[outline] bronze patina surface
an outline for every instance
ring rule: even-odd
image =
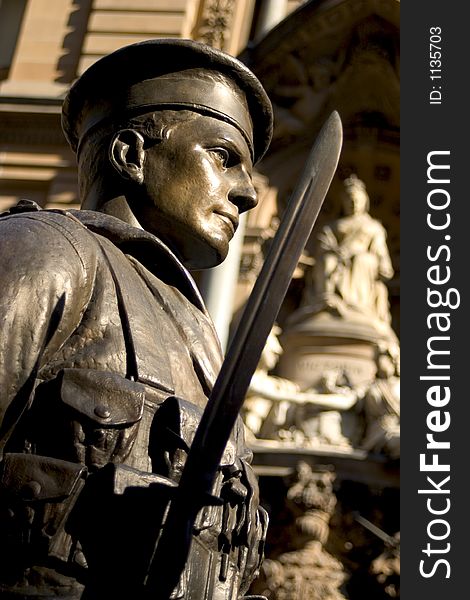
[[[153,40],[121,49],[97,62],[75,83],[64,103],[63,124],[65,135],[77,154],[82,211],[43,210],[25,201],[0,218],[0,317],[0,438],[1,460],[0,501],[0,596],[20,599],[139,598],[168,501],[179,480],[185,458],[221,364],[221,352],[215,331],[188,269],[213,267],[225,258],[241,212],[257,205],[250,170],[266,150],[272,131],[271,105],[257,78],[237,60],[211,48],[187,40]],[[266,525],[265,512],[258,507],[258,493],[240,423],[236,425],[222,459],[213,492],[221,501],[207,504],[195,522],[190,559],[171,598],[195,599],[242,598],[259,566]]]

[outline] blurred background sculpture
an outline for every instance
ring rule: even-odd
[[[367,390],[362,401],[365,421],[365,427],[364,436],[361,442],[361,447],[367,451],[384,452],[392,458],[399,458],[400,454],[400,377],[399,350],[398,346],[388,346],[378,345],[376,349],[377,372],[376,377]]]
[[[249,438],[258,437],[268,439],[275,438],[279,429],[285,424],[287,411],[291,402],[298,397],[300,391],[299,386],[292,381],[269,374],[276,366],[282,353],[282,347],[279,342],[278,336],[281,331],[276,325],[270,332],[264,348],[257,368],[253,376],[243,408],[244,421],[247,427]]]
[[[244,421],[247,427],[249,439],[270,439],[303,444],[324,443],[334,445],[350,445],[341,430],[341,416],[339,411],[348,410],[354,405],[357,399],[357,393],[343,380],[341,386],[338,371],[332,370],[325,374],[319,386],[303,390],[293,381],[268,373],[275,368],[283,350],[277,337],[281,331],[279,327],[274,327],[269,336],[257,369],[252,379],[243,410]]]
[[[318,599],[331,600],[345,600],[341,590],[346,574],[340,562],[333,557],[325,548],[329,533],[329,522],[335,508],[336,500],[333,489],[335,475],[331,468],[319,466],[313,469],[305,462],[301,461],[297,465],[290,482],[290,486],[287,493],[287,504],[291,522],[290,549],[264,561],[259,580],[253,585],[253,590],[266,595],[269,600],[314,600]]]
[[[386,232],[382,225],[369,215],[369,198],[364,184],[356,175],[352,175],[343,182],[342,204],[344,216],[325,226],[318,237],[319,244],[313,279],[316,299],[321,298],[324,302],[338,307],[340,311],[355,310],[370,318],[389,323],[390,317],[388,302],[388,291],[383,282],[393,277],[393,270],[386,242]]]

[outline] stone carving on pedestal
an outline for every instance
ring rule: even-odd
[[[272,375],[268,372],[275,368],[282,351],[278,338],[281,330],[276,326],[270,333],[258,367],[252,379],[244,406],[244,419],[247,429],[247,438],[252,441],[256,438],[267,440],[277,440],[281,442],[304,446],[323,444],[346,447],[350,446],[349,440],[342,434],[341,411],[348,410],[356,403],[358,397],[357,390],[353,390],[345,377],[337,370],[331,370],[325,373],[319,385],[303,391],[298,384],[288,379]]]
[[[398,346],[389,347],[378,345],[376,350],[377,370],[376,377],[365,393],[362,403],[365,422],[364,436],[360,444],[361,448],[368,451],[382,452],[393,458],[398,458],[400,454],[400,391],[399,350]]]
[[[296,398],[300,391],[298,385],[286,379],[270,375],[269,371],[274,369],[282,352],[282,348],[277,337],[281,331],[276,325],[270,332],[259,363],[251,382],[250,387],[243,408],[243,417],[247,430],[247,438],[252,440],[256,437],[267,439],[276,438],[278,430],[284,425],[289,402],[292,398]]]
[[[379,586],[383,589],[385,598],[400,598],[400,531],[393,536],[394,543],[387,545],[383,552],[371,563],[370,572],[375,578]]]
[[[291,529],[290,546],[287,552],[282,552],[275,557],[264,561],[259,579],[254,586],[253,592],[265,594],[269,600],[341,600],[345,598],[340,589],[346,577],[342,564],[327,552],[325,548],[329,533],[329,522],[335,508],[336,500],[333,490],[335,476],[331,469],[319,466],[313,469],[306,463],[301,461],[297,466],[293,481],[287,493],[286,506],[292,517],[293,523]]]
[[[330,369],[321,378],[318,384],[312,388],[313,401],[302,403],[297,406],[292,406],[289,414],[288,427],[279,433],[283,439],[290,440],[302,446],[321,446],[326,445],[338,447],[345,449],[351,448],[351,440],[343,434],[342,411],[347,411],[355,405],[358,397],[358,390],[353,390],[346,374],[339,369]]]

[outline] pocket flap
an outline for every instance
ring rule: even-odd
[[[52,500],[67,497],[71,495],[77,483],[86,472],[86,468],[82,465],[49,457],[17,453],[8,453],[4,455],[3,468],[0,485],[8,493],[27,501],[36,500]]]
[[[61,384],[61,398],[64,403],[95,422],[99,423],[101,427],[131,424],[135,423],[141,419],[143,414],[145,394],[145,386],[141,383],[129,380],[118,374],[88,369],[64,369]]]

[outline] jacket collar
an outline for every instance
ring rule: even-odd
[[[167,284],[175,287],[189,299],[193,304],[207,315],[204,302],[191,274],[171,250],[156,236],[142,229],[134,227],[115,217],[100,212],[85,210],[70,210],[69,212],[91,231],[107,238],[124,253],[133,256],[152,273]]]

